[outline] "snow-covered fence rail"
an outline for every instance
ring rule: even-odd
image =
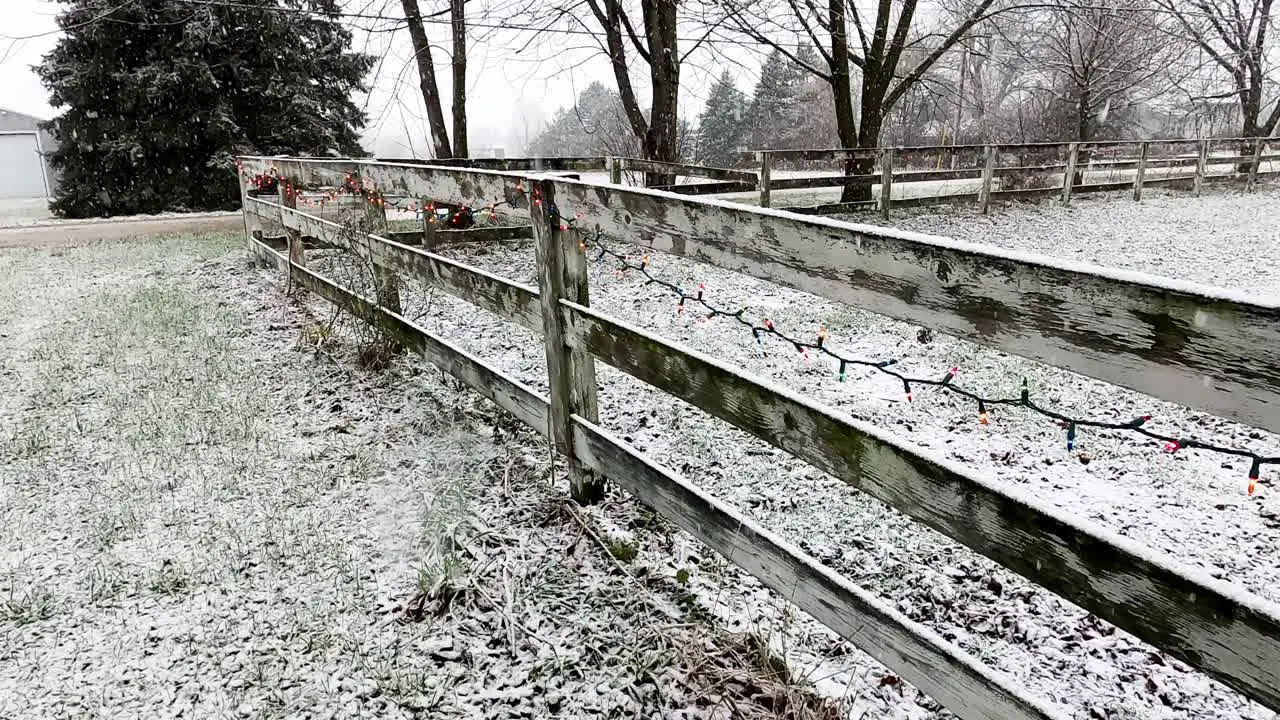
[[[1027,692],[734,510],[596,426],[593,386],[578,385],[594,357],[706,411],[855,487],[1210,675],[1272,709],[1280,709],[1280,609],[1229,585],[1173,564],[1135,544],[1005,488],[859,421],[587,307],[584,257],[574,231],[561,231],[560,212],[616,236],[885,312],[910,315],[921,304],[931,325],[1000,346],[1023,333],[1057,343],[1059,358],[1088,358],[1134,344],[1152,354],[1152,372],[1186,364],[1176,352],[1195,345],[1199,358],[1247,375],[1255,394],[1276,393],[1280,381],[1257,370],[1276,367],[1277,310],[1188,288],[1159,286],[1138,277],[1110,276],[929,238],[644,190],[509,173],[388,164],[246,158],[247,173],[276,172],[293,186],[331,188],[350,182],[349,173],[383,194],[478,206],[497,198],[530,213],[538,246],[539,288],[525,286],[423,250],[324,220],[280,202],[246,197],[246,227],[252,233],[266,223],[346,249],[392,272],[419,279],[550,338],[551,398],[546,398],[377,302],[325,278],[253,237],[254,255],[289,273],[292,281],[365,319],[546,435],[584,472],[598,473],[623,487],[964,718],[1062,718],[1062,711]],[[1263,427],[1277,427],[1279,403],[1253,407]],[[1167,398],[1179,390],[1172,382],[1153,394]],[[1046,336],[1056,326],[1071,331]]]
[[[875,199],[786,208],[810,214],[849,212],[878,206],[885,215],[891,207],[906,207],[946,202],[975,202],[985,211],[991,201],[1053,197],[1069,204],[1072,195],[1132,189],[1134,199],[1140,201],[1144,185],[1186,185],[1197,196],[1206,182],[1241,180],[1251,189],[1259,176],[1280,173],[1280,155],[1271,150],[1272,138],[1209,139],[1009,144],[756,151],[743,154],[742,160],[760,166],[760,205],[777,205],[772,193],[805,189],[835,188],[850,185],[881,185]],[[832,174],[815,176],[775,177],[781,166],[810,167],[846,165]]]
[[[611,159],[614,183],[622,171],[635,171],[680,177],[704,178],[718,182],[700,182],[669,185],[659,185],[654,188],[689,195],[703,195],[754,191],[758,186],[758,177],[755,172],[682,163],[671,163],[621,157]]]

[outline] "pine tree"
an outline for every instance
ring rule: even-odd
[[[62,179],[51,209],[65,217],[108,216],[176,210],[232,209],[240,202],[232,156],[241,153],[323,156],[362,155],[358,134],[367,120],[351,96],[362,89],[374,58],[351,52],[352,33],[340,24],[338,0],[239,0],[235,3],[197,5],[177,0],[139,0],[112,3],[108,14],[102,0],[60,0],[69,6],[57,18],[65,35],[37,69],[55,107],[66,109],[47,125],[59,143],[50,160]]]
[[[750,104],[751,130],[750,144],[752,148],[769,149],[780,149],[794,146],[795,136],[793,123],[806,81],[806,70],[775,48],[766,58],[761,68],[761,77],[755,88]],[[818,62],[816,51],[811,46],[801,46],[798,50],[797,57],[812,66]]]
[[[704,110],[699,119],[697,134],[697,163],[704,165],[727,167],[736,163],[748,127],[745,96],[736,86],[730,73],[726,70],[718,81],[713,84]]]
[[[639,144],[631,131],[618,93],[595,80],[582,90],[572,107],[559,109],[547,128],[532,142],[532,153],[545,157],[574,157],[608,155],[639,156]]]

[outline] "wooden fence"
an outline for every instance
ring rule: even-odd
[[[1266,138],[1211,139],[1009,144],[762,151],[744,153],[742,160],[759,165],[759,203],[765,207],[772,205],[774,192],[843,187],[850,184],[875,185],[874,199],[845,203],[823,203],[785,208],[793,211],[816,214],[852,212],[877,208],[887,218],[892,207],[908,207],[941,203],[974,202],[985,213],[993,200],[1054,198],[1068,205],[1075,194],[1131,190],[1134,200],[1140,202],[1144,186],[1161,185],[1185,186],[1197,197],[1206,183],[1240,179],[1251,191],[1259,176],[1280,173],[1280,154],[1273,154],[1268,144],[1278,140]],[[828,174],[781,178],[773,176],[783,167],[802,170],[826,167]],[[873,172],[849,176],[841,166],[850,161],[860,161]]]
[[[1280,431],[1280,307],[1206,289],[1017,257],[978,247],[725,202],[526,173],[402,164],[243,157],[245,175],[273,174],[286,179],[277,198],[254,197],[243,184],[246,227],[254,256],[288,274],[291,282],[353,312],[546,436],[571,465],[575,498],[590,502],[607,478],[791,601],[962,718],[1065,718],[1069,713],[988,667],[679,475],[598,426],[594,361],[600,360],[811,464],[1211,676],[1271,709],[1280,710],[1280,608],[1029,497],[1017,495],[972,471],[929,454],[885,431],[590,308],[585,259],[575,230],[562,230],[561,214],[623,241],[692,258],[927,326],[1274,431]],[[375,233],[361,232],[296,208],[296,188],[329,189],[353,182],[380,195],[479,207],[497,198],[532,222],[538,269],[538,287],[527,286]],[[380,283],[376,300],[307,269],[305,244],[324,243],[371,260],[392,287],[397,276],[414,277],[543,336],[550,384],[549,398],[400,314],[397,297]],[[281,254],[263,239],[275,227],[286,234],[287,252]],[[377,228],[382,210],[375,200],[367,210]]]
[[[752,151],[741,155],[742,168],[719,168],[687,163],[669,163],[623,157],[519,158],[500,160],[383,160],[393,164],[424,164],[515,172],[608,172],[611,184],[623,184],[625,172],[653,172],[695,181],[653,187],[685,195],[718,195],[751,194],[762,208],[780,204],[783,209],[806,214],[833,214],[877,210],[887,219],[892,209],[947,203],[975,203],[985,214],[993,201],[1053,198],[1067,204],[1079,194],[1128,191],[1139,202],[1146,186],[1182,187],[1198,197],[1205,184],[1235,180],[1251,191],[1260,177],[1280,174],[1279,138],[1217,138],[1077,143],[1042,143]],[[822,202],[814,196],[829,193],[833,200],[846,184],[869,187],[870,198],[853,202]],[[862,161],[870,173],[845,174],[847,161]],[[810,191],[805,198],[795,196],[798,190]]]

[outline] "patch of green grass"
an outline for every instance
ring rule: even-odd
[[[638,546],[634,540],[617,537],[610,537],[605,541],[609,552],[614,558],[623,563],[629,564],[635,560],[638,555]]]

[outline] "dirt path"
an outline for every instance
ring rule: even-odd
[[[205,215],[194,217],[176,217],[139,220],[52,224],[6,228],[0,228],[0,249],[13,248],[48,248],[81,246],[101,241],[118,240],[136,236],[181,233],[211,232],[240,230],[244,227],[242,217],[238,214],[224,215]]]

